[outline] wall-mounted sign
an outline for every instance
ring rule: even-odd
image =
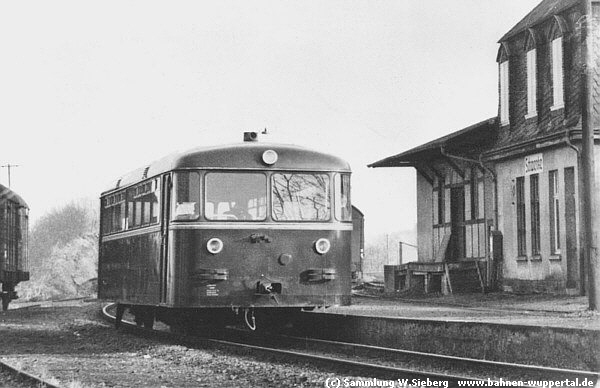
[[[539,153],[540,154],[529,155],[524,158],[525,164],[525,175],[528,175],[543,172],[543,154]]]

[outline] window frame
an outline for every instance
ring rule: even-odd
[[[529,175],[530,185],[530,199],[531,233],[531,256],[539,256],[541,253],[541,233],[540,210],[540,184],[539,173]]]
[[[561,255],[560,236],[560,203],[559,178],[558,169],[549,171],[548,175],[549,183],[549,211],[550,233],[550,250],[553,255]]]
[[[564,108],[564,46],[562,36],[559,36],[551,41],[551,57],[553,104],[550,110],[556,110]]]
[[[229,223],[234,222],[264,222],[269,221],[270,214],[269,213],[270,180],[268,172],[257,170],[205,170],[201,179],[201,187],[200,189],[202,202],[201,207],[202,218],[209,222],[225,222]],[[208,189],[207,177],[211,174],[216,174],[248,174],[261,175],[265,177],[265,216],[260,219],[253,219],[249,220],[247,219],[229,220],[209,218],[207,215],[206,206],[208,204],[207,197]]]
[[[287,171],[281,170],[283,171],[272,171],[269,178],[270,212],[268,212],[273,222],[290,223],[328,223],[332,222],[335,216],[334,215],[335,210],[333,209],[334,205],[334,189],[332,186],[334,179],[332,179],[332,172],[328,171],[309,171],[301,170]],[[274,207],[273,182],[274,176],[278,174],[313,175],[322,175],[326,176],[328,180],[327,189],[328,211],[328,215],[327,219],[311,220],[281,220],[277,219],[274,213],[275,205]]]
[[[155,176],[133,184],[124,189],[126,205],[125,227],[124,227],[123,231],[127,231],[159,225],[161,221],[162,189],[162,182],[160,176]],[[155,208],[151,205],[149,209],[151,214],[149,218],[149,223],[144,223],[145,201],[130,201],[130,193],[133,193],[131,199],[139,198],[152,193],[156,193],[158,205],[158,213],[154,222],[152,222],[152,213]],[[141,194],[135,194],[135,190],[146,185],[150,185],[154,189]],[[130,203],[134,204],[133,211],[133,221],[130,217]],[[139,219],[140,224],[131,222],[136,221]],[[156,187],[153,187],[155,184],[156,181]]]
[[[537,51],[534,47],[533,49],[527,51],[527,67],[527,115],[524,117],[527,119],[532,118],[537,116]]]
[[[334,186],[333,200],[334,216],[337,221],[344,222],[352,222],[352,214],[351,191],[351,173],[338,173],[340,172],[334,174],[333,184]],[[338,186],[338,179],[341,179],[341,185],[343,188],[343,179],[347,177],[347,204],[349,204],[349,216],[346,220],[342,216],[343,212],[343,206],[337,203],[342,197],[342,193],[337,194]],[[341,214],[338,215],[338,207],[340,212]]]
[[[169,222],[194,222],[200,220],[203,214],[203,175],[200,169],[187,169],[185,170],[176,170],[172,171],[170,189],[170,209]],[[193,217],[187,218],[177,218],[176,211],[178,195],[177,189],[178,175],[184,173],[191,174],[193,173],[198,176],[198,214]]]
[[[517,255],[524,258],[527,254],[526,229],[526,215],[525,192],[525,176],[516,177],[515,188],[516,202],[516,221],[517,225],[516,229],[517,235]]]
[[[499,65],[500,99],[499,103],[500,107],[500,117],[501,125],[510,125],[510,111],[509,107],[510,101],[510,94],[509,90],[510,84],[509,78],[510,72],[509,59],[502,61]]]
[[[122,189],[101,197],[101,211],[102,223],[100,233],[104,236],[127,231],[127,198],[126,189]],[[117,222],[115,215],[117,206],[120,210],[120,215]],[[116,223],[120,224],[120,229],[115,228]],[[109,227],[108,230],[104,229],[107,222]]]

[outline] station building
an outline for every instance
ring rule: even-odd
[[[583,46],[584,12],[581,0],[544,0],[499,40],[498,62],[498,115],[409,150],[372,163],[369,167],[413,167],[417,170],[418,262],[386,268],[386,288],[400,290],[418,287],[427,291],[442,291],[500,289],[517,292],[582,293],[585,287],[585,271],[582,252],[579,185],[582,101],[585,93],[581,75],[584,69]],[[594,15],[600,14],[600,3],[592,2]],[[594,128],[598,128],[598,112],[594,112]]]

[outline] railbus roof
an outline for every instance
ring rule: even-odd
[[[146,179],[172,170],[197,168],[202,169],[262,170],[295,170],[318,171],[331,171],[350,172],[350,165],[342,159],[332,155],[293,145],[257,142],[245,142],[235,144],[207,147],[200,147],[185,151],[172,154],[133,171],[120,177],[108,188],[102,194],[126,187]],[[272,150],[277,151],[278,157],[277,162],[270,166],[265,164],[262,160],[263,151]]]
[[[0,203],[1,203],[7,200],[16,203],[20,206],[27,208],[29,208],[27,204],[20,196],[10,189],[0,184]]]

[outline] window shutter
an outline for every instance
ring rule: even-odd
[[[562,36],[552,41],[552,68],[553,90],[553,109],[558,109],[564,107],[563,82],[563,51]]]
[[[509,72],[508,61],[505,61],[500,64],[500,114],[501,124],[505,125],[509,123]]]
[[[537,71],[536,50],[534,49],[527,52],[527,92],[528,114],[529,117],[535,116],[537,113]]]

